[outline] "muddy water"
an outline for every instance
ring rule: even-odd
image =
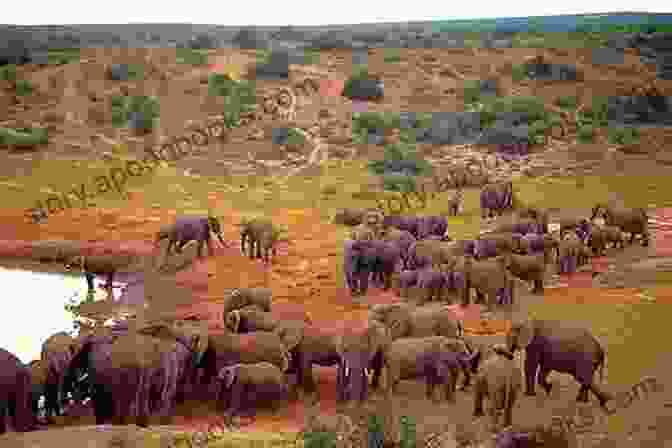
[[[0,314],[0,347],[10,351],[20,358],[22,362],[26,363],[39,358],[43,341],[53,333],[61,331],[73,332],[74,328],[73,315],[64,309],[67,303],[79,303],[87,297],[87,286],[83,275],[64,274],[57,272],[38,272],[10,266],[11,267],[0,267],[0,283],[5,291],[3,303],[4,312]],[[121,295],[124,284],[116,283],[113,286],[113,296],[118,300]],[[107,298],[107,293],[97,286],[94,300],[101,300]],[[97,279],[97,285],[102,281]]]

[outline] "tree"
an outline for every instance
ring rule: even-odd
[[[422,175],[427,175],[431,173],[432,169],[431,165],[418,154],[413,144],[407,143],[398,143],[385,146],[384,159],[370,162],[368,165],[370,171],[382,177],[384,190],[399,192],[403,194],[416,191],[416,184],[415,177]]]

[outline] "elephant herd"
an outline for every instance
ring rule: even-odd
[[[550,266],[557,265],[558,273],[573,273],[593,256],[604,255],[606,247],[624,248],[627,233],[631,244],[638,234],[644,247],[649,243],[648,220],[646,210],[639,208],[630,209],[610,204],[598,204],[593,209],[590,217],[562,219],[558,228],[552,230],[547,211],[534,208],[522,208],[507,216],[491,230],[472,240],[453,240],[449,235],[447,218],[442,216],[384,216],[379,211],[371,210],[364,212],[363,222],[353,227],[351,237],[344,242],[344,265],[345,282],[353,296],[365,294],[371,281],[386,290],[396,281],[400,297],[407,297],[410,288],[416,288],[419,302],[456,298],[465,306],[470,302],[472,289],[476,294],[477,303],[485,303],[490,309],[494,304],[512,305],[515,296],[514,279],[529,282],[533,293],[543,293],[545,277]],[[511,185],[506,182],[499,191],[494,188],[481,199],[486,211],[502,211],[511,204]]]

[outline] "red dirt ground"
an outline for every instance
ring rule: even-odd
[[[233,210],[225,210],[223,225],[225,238],[234,242],[233,247],[224,249],[216,247],[214,256],[198,262],[175,276],[177,285],[189,287],[193,291],[194,303],[176,306],[176,314],[185,317],[196,315],[208,320],[213,330],[220,329],[221,300],[225,289],[238,287],[269,286],[274,290],[274,309],[280,314],[291,314],[305,310],[322,330],[336,332],[363,324],[369,305],[397,300],[394,294],[373,289],[364,299],[354,303],[335,273],[337,251],[336,226],[320,221],[318,215],[306,210],[290,210],[273,218],[275,222],[287,226],[292,244],[282,248],[271,267],[242,256],[237,247],[238,237],[236,223],[240,222],[241,215]],[[50,218],[46,225],[27,225],[20,211],[5,214],[0,219],[1,234],[14,236],[14,241],[0,241],[0,257],[27,257],[30,253],[30,242],[49,239],[63,239],[80,240],[83,234],[88,235],[85,252],[148,255],[154,252],[151,242],[160,225],[172,220],[175,212],[151,210],[144,207],[141,194],[135,193],[124,209],[104,210],[71,210]],[[631,290],[623,289],[596,294],[592,287],[592,273],[578,273],[560,280],[569,286],[548,289],[543,299],[581,302],[588,296],[590,300],[621,301],[635,295]],[[293,401],[276,416],[262,412],[250,427],[256,430],[296,430],[303,424],[304,408],[302,403]],[[473,334],[503,334],[509,323],[504,320],[480,320],[480,307],[473,305],[464,310],[454,305],[453,310],[464,319],[467,332]],[[316,368],[321,412],[335,412],[335,368]],[[221,423],[220,418],[210,410],[198,410],[192,405],[179,409],[174,424],[191,428]],[[667,232],[659,232],[654,242],[659,253],[672,253],[672,236]],[[593,259],[593,269],[598,272],[605,272],[609,258]],[[659,222],[671,220],[672,213],[669,209],[655,216]],[[659,228],[666,231],[672,228],[668,225]],[[128,210],[136,210],[132,216],[128,216]]]

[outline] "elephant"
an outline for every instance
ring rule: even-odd
[[[368,282],[370,276],[387,291],[391,286],[392,274],[396,271],[397,267],[401,262],[401,249],[394,244],[383,241],[377,240],[375,241],[357,241],[347,248],[349,252],[345,254],[345,262],[349,263],[345,270],[347,275],[351,275],[351,280],[355,287],[350,289],[353,295],[364,294],[368,291]]]
[[[607,238],[606,233],[601,226],[592,225],[590,232],[587,236],[587,243],[588,247],[592,250],[593,254],[597,256],[602,256],[606,254]]]
[[[586,219],[582,219],[579,223],[575,230],[578,236],[585,245],[591,232],[593,225]]]
[[[417,239],[424,239],[430,236],[444,237],[446,235],[448,228],[447,218],[440,216],[427,216],[419,218],[417,230]]]
[[[352,229],[350,237],[352,240],[359,241],[371,241],[376,240],[378,235],[376,234],[376,230],[370,226],[364,223],[356,226]]]
[[[232,311],[253,305],[257,307],[262,311],[267,312],[271,312],[272,298],[272,290],[269,288],[263,288],[239,288],[231,290],[227,295],[225,299],[225,303],[223,309],[222,321],[225,321],[228,313]]]
[[[463,197],[464,197],[462,189],[458,188],[455,193],[448,201],[448,216],[457,216],[462,209]]]
[[[0,435],[6,433],[6,418],[12,415],[14,429],[18,432],[27,432],[35,429],[34,415],[31,411],[31,396],[32,389],[30,371],[15,355],[4,349],[0,348]]]
[[[486,303],[489,309],[495,300],[503,304],[514,304],[515,289],[513,276],[509,270],[507,264],[508,260],[503,255],[492,259],[481,261],[475,261],[469,258],[465,259],[461,271],[464,276],[466,285],[463,296],[463,305],[468,305],[469,301],[470,291],[472,288],[476,290],[478,300],[482,302],[486,295],[488,299]]]
[[[489,217],[495,214],[502,216],[504,210],[513,208],[513,185],[511,181],[506,182],[487,184],[483,186],[480,195],[481,216],[483,220],[487,216]]]
[[[309,324],[312,323],[310,316],[305,312],[294,313],[290,316],[286,313],[279,315],[269,312],[263,311],[255,305],[249,305],[240,309],[230,311],[226,316],[225,320],[225,324],[228,329],[234,333],[247,333],[257,331],[274,331],[282,321],[289,317],[293,319],[300,320]]]
[[[579,249],[577,258],[577,262],[578,266],[582,266],[588,263],[592,255],[591,249],[587,246],[583,244],[579,247]]]
[[[518,210],[517,214],[519,218],[524,219],[528,218],[536,221],[538,225],[540,225],[542,233],[549,233],[549,214],[548,210],[544,210],[534,207],[525,207]]]
[[[361,224],[363,222],[365,211],[361,209],[344,208],[336,211],[332,220],[332,223],[341,225],[354,226]]]
[[[31,408],[34,416],[36,417],[34,421],[38,424],[39,408],[39,401],[42,396],[45,396],[46,401],[46,392],[45,387],[47,382],[48,372],[47,364],[40,359],[29,362],[28,366],[27,366],[30,372],[31,384]]]
[[[518,349],[525,349],[525,361],[526,395],[535,395],[535,377],[549,395],[553,385],[546,380],[548,375],[552,370],[572,375],[582,385],[576,400],[587,402],[589,389],[595,394],[603,408],[612,396],[598,387],[593,380],[595,371],[599,368],[602,377],[606,356],[604,350],[598,341],[587,329],[578,327],[564,321],[531,319],[513,323],[506,336],[506,346],[508,351],[513,353]]]
[[[256,259],[263,259],[266,263],[270,263],[270,258],[271,252],[274,256],[278,255],[276,246],[279,241],[287,241],[286,237],[282,237],[286,233],[286,229],[276,227],[271,220],[264,218],[254,218],[250,219],[244,219],[240,225],[241,229],[241,253],[246,256],[246,245],[249,240],[249,259],[255,258],[255,247],[256,249]]]
[[[585,218],[575,217],[566,217],[568,218],[563,218],[559,220],[560,232],[561,236],[564,236],[568,232],[575,232],[577,228],[584,227],[586,222]]]
[[[409,269],[409,251],[410,247],[417,239],[409,232],[405,230],[400,230],[390,227],[385,229],[382,235],[382,240],[387,242],[394,243],[401,249],[401,257],[404,269]]]
[[[569,233],[560,241],[559,248],[559,253],[558,257],[559,271],[561,273],[573,273],[576,271],[578,263],[578,259],[582,244],[581,241],[575,233]]]
[[[175,321],[170,323],[161,321],[147,321],[132,331],[114,338],[109,348],[109,364],[111,368],[108,378],[113,404],[113,422],[124,425],[127,417],[135,418],[137,426],[148,427],[150,414],[157,413],[162,419],[170,416],[177,401],[182,401],[188,382],[194,377],[195,371],[209,347],[209,341],[207,324],[188,321]]]
[[[623,233],[619,227],[610,225],[603,225],[601,229],[605,236],[607,243],[611,243],[613,247],[624,249],[625,241]]]
[[[80,335],[76,338],[77,348],[75,356],[71,360],[65,375],[65,389],[75,389],[72,383],[83,374],[87,374],[90,385],[95,417],[97,426],[113,419],[114,413],[114,408],[112,392],[112,369],[110,356],[112,343],[117,337],[110,328],[104,327],[84,330],[80,330]]]
[[[64,376],[73,357],[76,351],[76,340],[66,332],[59,332],[52,335],[43,342],[41,353],[41,361],[46,365],[47,373],[47,377],[45,383],[45,403],[46,417],[48,422],[52,422],[52,416],[63,415],[64,391]]]
[[[383,231],[384,225],[383,226],[384,216],[380,210],[373,208],[365,210],[363,219],[363,223],[373,229],[377,239]]]
[[[474,417],[484,416],[483,401],[486,397],[489,402],[489,412],[493,425],[497,425],[499,412],[503,413],[503,423],[505,427],[511,426],[513,409],[522,387],[522,373],[512,353],[508,353],[498,347],[494,347],[492,355],[483,361],[474,383]]]
[[[520,252],[521,250],[521,240],[524,234],[518,233],[489,233],[483,235],[476,240],[474,246],[474,258],[479,259],[494,257],[513,252],[513,251]]]
[[[174,245],[177,253],[181,253],[183,247],[190,241],[194,240],[198,242],[198,257],[202,258],[203,245],[207,244],[208,248],[208,252],[211,256],[213,253],[211,242],[211,233],[215,234],[223,247],[228,247],[223,238],[221,226],[218,219],[212,216],[187,216],[183,217],[178,217],[173,224],[160,229],[156,236],[154,246],[158,246],[161,240],[168,239],[169,243],[166,249],[166,256],[171,254],[171,251]]]
[[[538,253],[547,253],[551,254],[555,252],[556,257],[559,256],[559,248],[560,242],[558,238],[551,234],[544,234],[544,235],[532,233],[528,233],[521,238],[519,246],[519,252],[524,255],[530,255]]]
[[[222,368],[218,371],[217,379],[222,385],[217,401],[218,405],[230,419],[239,414],[241,410],[249,409],[254,413],[255,406],[269,401],[273,403],[273,407],[277,409],[277,401],[288,397],[289,388],[284,373],[276,366],[266,361],[252,364],[236,364]],[[223,406],[227,402],[228,406]]]
[[[645,208],[628,208],[620,206],[607,204],[598,204],[592,209],[591,221],[600,216],[603,218],[606,225],[619,227],[624,232],[630,233],[629,244],[632,244],[636,235],[641,235],[641,242],[642,246],[648,246],[650,237],[648,226],[648,216]]]
[[[462,324],[448,308],[442,307],[432,307],[426,306],[416,307],[400,302],[401,303],[383,304],[377,305],[373,307],[369,316],[369,320],[378,322],[386,326],[390,331],[390,335],[393,340],[398,338],[411,337],[443,336],[451,338],[462,338],[464,334]]]
[[[366,401],[368,394],[368,385],[367,370],[372,368],[373,372],[372,388],[378,388],[383,364],[383,355],[392,340],[389,330],[379,322],[369,320],[364,328],[345,329],[343,333],[336,335],[335,340],[336,350],[339,356],[339,363],[337,375],[337,400],[342,401],[351,400]]]
[[[407,216],[391,215],[383,218],[382,224],[383,228],[387,228],[392,227],[402,230],[407,231],[417,238],[418,234],[418,228],[420,221],[420,217],[411,216]]]
[[[400,297],[406,297],[408,293],[408,288],[416,286],[418,282],[418,278],[419,270],[403,270],[399,275],[399,293]]]
[[[391,342],[383,354],[383,367],[386,373],[386,392],[389,398],[395,392],[400,381],[407,379],[425,378],[427,385],[427,398],[432,399],[434,387],[439,381],[445,388],[445,396],[446,400],[454,401],[454,394],[460,367],[464,364],[465,383],[470,382],[466,379],[470,374],[470,370],[467,366],[472,365],[478,354],[472,354],[464,340],[439,336],[431,336],[420,338],[399,338]]]
[[[519,234],[523,235],[531,233],[538,234],[545,234],[543,224],[534,219],[528,218],[519,218],[509,222],[507,222],[499,225],[494,229],[492,233],[501,234]]]
[[[336,341],[335,336],[324,331],[318,327],[299,321],[285,321],[276,328],[275,333],[290,353],[294,369],[297,375],[297,385],[303,387],[305,391],[312,393],[317,389],[312,371],[313,364],[326,367],[338,365],[340,361],[340,357],[336,348]]]
[[[548,252],[544,254],[525,255],[511,254],[505,255],[507,258],[507,265],[512,275],[522,280],[533,282],[532,294],[543,294],[544,288],[544,279],[546,271],[546,267],[549,260]]]
[[[409,266],[412,269],[417,269],[429,266],[437,267],[441,265],[447,265],[449,268],[455,265],[457,259],[461,254],[460,249],[455,243],[432,240],[419,240],[410,245],[408,254]]]
[[[442,296],[442,292],[445,287],[448,280],[447,274],[439,270],[434,269],[430,267],[425,267],[417,271],[417,287],[422,290],[424,295],[423,299],[426,301],[430,301],[433,299],[440,300]]]
[[[97,275],[106,276],[106,289],[111,290],[114,276],[119,269],[132,265],[132,260],[121,257],[117,257],[110,255],[105,255],[85,256],[80,255],[66,258],[64,265],[66,271],[70,271],[77,267],[84,273],[88,288],[91,293],[95,290],[94,280]]]
[[[254,364],[260,362],[268,362],[276,366],[283,372],[287,372],[292,361],[289,351],[274,332],[258,331],[241,334],[236,334],[226,329],[218,331],[209,331],[208,346],[198,366],[204,370],[200,385],[210,384],[217,374],[221,367],[239,363],[248,364]]]

